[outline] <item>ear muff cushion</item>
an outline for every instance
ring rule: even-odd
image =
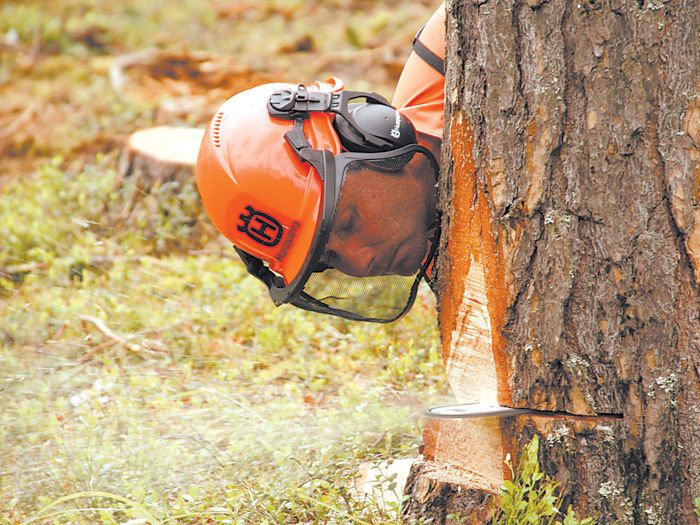
[[[379,150],[374,145],[367,143],[361,134],[340,114],[336,114],[333,119],[333,126],[344,149],[353,152],[374,152]],[[357,109],[357,107],[365,104],[356,103],[348,104],[348,112],[352,114],[353,110]]]
[[[334,127],[344,148],[353,152],[374,152],[387,151],[411,144],[417,143],[416,131],[410,121],[391,106],[373,103],[356,103],[348,105],[348,111],[354,119],[357,126],[365,133],[377,139],[383,145],[379,146],[369,142],[340,114],[336,115],[333,122]]]

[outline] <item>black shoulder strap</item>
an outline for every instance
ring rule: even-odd
[[[419,37],[425,26],[423,26],[414,37],[413,42],[413,51],[431,67],[444,76],[444,60],[442,59],[425,46],[419,39]]]

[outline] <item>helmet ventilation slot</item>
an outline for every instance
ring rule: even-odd
[[[224,114],[222,110],[216,114],[214,118],[212,134],[214,146],[220,149],[221,145],[220,131],[221,123]]]

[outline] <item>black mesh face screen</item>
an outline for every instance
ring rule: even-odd
[[[403,172],[404,168],[409,169],[416,169],[416,166],[408,166],[409,162],[416,157],[416,152],[412,151],[401,155],[391,157],[384,159],[357,161],[348,166],[349,173],[363,169],[368,169],[373,170],[379,173],[394,173]],[[427,168],[430,168],[429,164],[426,159]],[[423,156],[418,155],[417,160]],[[417,162],[413,164],[419,164]]]
[[[304,291],[310,296],[333,309],[357,314],[366,318],[392,321],[401,316],[411,296],[411,292],[416,276],[400,276],[396,275],[368,277],[361,278],[349,276],[333,269],[314,274],[308,280]]]
[[[391,238],[397,235],[394,230],[401,229],[404,225],[423,224],[425,229],[420,243],[414,247],[409,245],[409,249],[399,243],[388,242],[381,257],[376,258],[384,261],[392,261],[387,272],[384,264],[368,266],[367,270],[371,275],[364,277],[351,276],[341,272],[343,265],[337,262],[338,269],[333,268],[333,259],[329,260],[329,265],[318,265],[319,271],[311,275],[305,285],[302,297],[293,304],[303,308],[357,320],[384,322],[394,321],[410,309],[415,297],[419,283],[429,262],[428,221],[433,222],[434,218],[431,212],[425,210],[424,197],[407,191],[398,197],[396,185],[405,186],[408,177],[417,173],[435,181],[434,167],[423,152],[413,150],[393,157],[353,160],[345,166],[345,184],[363,184],[363,205],[372,207],[371,219],[383,222],[371,235],[376,235],[377,230]],[[375,246],[383,246],[373,237],[371,243]]]

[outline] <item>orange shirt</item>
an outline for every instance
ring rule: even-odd
[[[444,90],[444,76],[433,68],[414,51],[412,51],[405,65],[398,82],[392,103],[396,108],[412,122],[418,132],[441,139],[443,134]],[[440,59],[444,60],[445,52],[445,4],[443,3],[436,11],[424,27],[418,38],[425,47]]]

